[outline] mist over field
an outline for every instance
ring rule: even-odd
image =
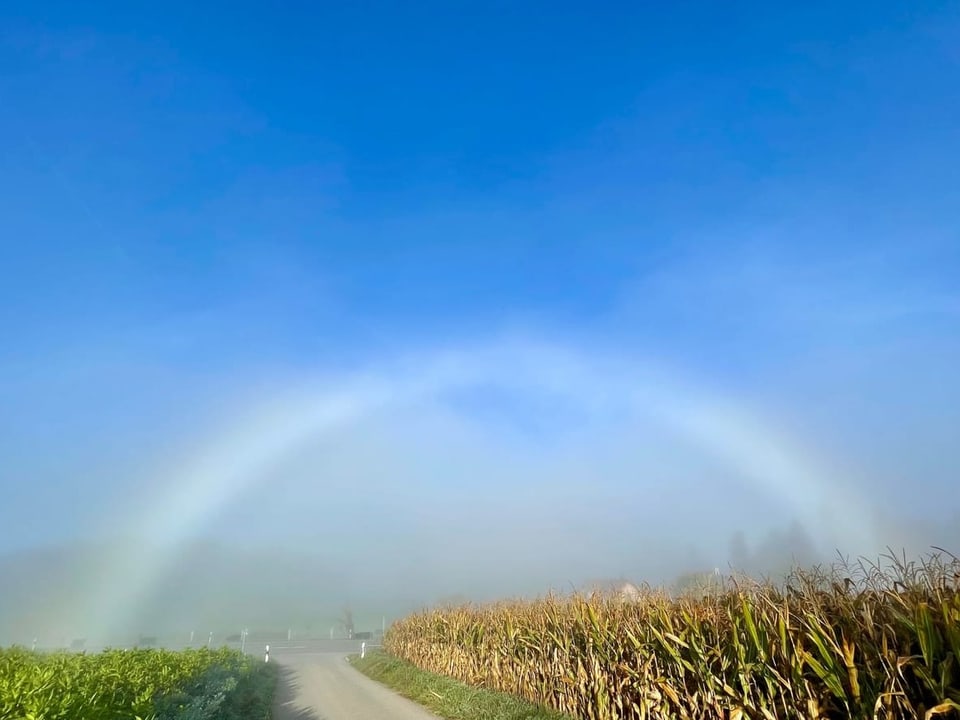
[[[78,636],[119,643],[144,634],[186,638],[191,631],[223,637],[245,627],[312,634],[340,633],[344,607],[369,628],[428,604],[569,592],[620,579],[675,587],[689,574],[738,571],[777,577],[794,566],[865,557],[874,561],[890,549],[916,557],[933,547],[957,548],[957,506],[899,484],[919,462],[909,457],[881,464],[884,448],[856,457],[826,451],[848,427],[849,447],[856,447],[858,425],[836,399],[823,409],[797,398],[777,410],[726,395],[680,378],[679,371],[547,345],[516,342],[409,356],[378,371],[332,374],[253,397],[248,392],[218,420],[184,418],[182,427],[141,442],[143,466],[131,470],[104,505],[66,514],[65,527],[49,527],[51,537],[70,529],[74,538],[8,550],[2,559],[4,640],[56,645]],[[36,519],[53,510],[57,498],[48,496]],[[928,489],[950,499],[950,485]],[[891,416],[887,423],[912,433]]]
[[[395,23],[346,9],[323,17],[231,9],[236,31],[209,34],[220,14],[177,6],[91,19],[65,4],[42,18],[25,9],[0,20],[0,107],[0,130],[9,146],[0,163],[0,644],[129,643],[142,636],[222,638],[246,628],[318,636],[341,632],[345,608],[369,631],[427,604],[568,592],[622,579],[674,588],[700,573],[782,574],[791,567],[893,553],[917,558],[935,546],[960,555],[960,241],[955,210],[960,204],[956,11],[937,6],[903,12],[885,7],[823,23],[816,8],[755,9],[715,37],[713,22],[691,23],[683,11],[546,12],[481,23],[474,36],[451,9],[411,10]]]

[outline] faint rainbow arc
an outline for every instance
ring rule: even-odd
[[[444,352],[429,358],[420,357],[384,373],[357,376],[336,386],[322,385],[260,407],[216,439],[197,457],[188,459],[174,484],[152,503],[163,511],[135,531],[164,541],[154,557],[144,558],[133,552],[114,563],[87,605],[103,630],[121,621],[155,586],[176,559],[181,543],[193,535],[219,508],[242,494],[275,462],[303,442],[348,422],[362,419],[378,409],[432,398],[463,387],[494,385],[520,392],[553,392],[593,409],[619,407],[649,415],[742,474],[745,478],[788,505],[806,524],[822,524],[818,513],[842,496],[833,477],[740,406],[717,400],[714,395],[667,378],[664,372],[613,362],[590,363],[578,354],[548,346],[512,346],[459,352]],[[844,538],[851,547],[872,549],[873,537],[869,524],[848,515]]]

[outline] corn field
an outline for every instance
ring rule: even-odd
[[[939,552],[915,563],[890,558],[891,564],[844,566],[793,573],[784,584],[726,580],[719,586],[676,598],[648,588],[639,600],[580,596],[428,610],[405,618],[391,628],[385,640],[386,651],[429,671],[447,675],[468,683],[511,693],[575,717],[594,720],[657,718],[960,718],[960,562]]]
[[[179,652],[160,650],[110,650],[93,655],[64,653],[42,654],[18,648],[0,649],[0,720],[122,720],[175,718],[213,718],[240,681],[252,671],[251,659],[228,650],[190,650]]]

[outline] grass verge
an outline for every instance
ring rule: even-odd
[[[469,686],[453,679],[424,671],[409,663],[382,652],[372,652],[363,659],[355,656],[350,659],[351,664],[362,673],[394,690],[399,694],[420,704],[436,714],[449,720],[569,720],[568,717],[505,693]]]
[[[235,652],[228,661],[213,667],[179,689],[158,699],[153,720],[271,720],[272,702],[276,691],[277,679],[276,665],[268,665]]]
[[[246,673],[241,676],[235,689],[226,698],[219,717],[220,720],[271,720],[273,700],[276,693],[278,677],[276,664],[268,664],[254,663]]]

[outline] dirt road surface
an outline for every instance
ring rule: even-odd
[[[274,711],[274,720],[437,720],[436,716],[366,677],[349,665],[343,653],[330,652],[316,653],[305,652],[278,654],[276,660],[280,668],[280,677]]]

